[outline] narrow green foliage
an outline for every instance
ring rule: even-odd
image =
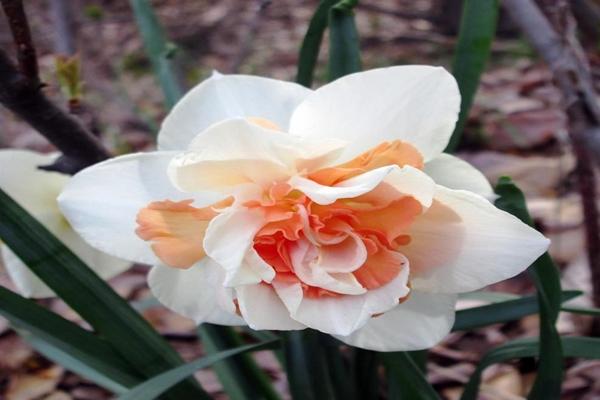
[[[356,386],[355,391],[356,399],[377,399],[380,385],[378,373],[379,359],[377,353],[373,351],[358,348],[354,348],[353,351],[352,380]]]
[[[540,352],[538,372],[536,380],[528,398],[544,400],[559,399],[563,372],[561,340],[555,326],[561,305],[561,289],[558,269],[547,252],[533,263],[529,270],[531,276],[536,286],[538,296],[540,320]],[[516,185],[508,177],[502,177],[495,188],[496,193],[500,196],[496,203],[497,207],[512,214],[525,223],[533,227],[533,222],[527,210],[524,195]]]
[[[481,381],[481,375],[486,368],[491,365],[497,363],[505,362],[512,359],[517,359],[531,357],[540,357],[540,340],[536,338],[529,338],[525,339],[520,339],[509,342],[497,347],[485,354],[465,387],[461,400],[473,400],[477,399],[479,388]],[[561,341],[564,357],[573,357],[591,359],[600,359],[600,338],[584,337],[563,337]],[[550,396],[557,399],[560,395],[560,391]]]
[[[75,311],[93,327],[96,332],[109,342],[115,351],[143,376],[150,377],[181,364],[182,360],[176,351],[122,298],[105,282],[43,226],[7,195],[4,191],[0,190],[0,238],[31,270]],[[209,398],[194,381],[186,381],[174,388],[169,394],[174,400]]]
[[[409,353],[403,352],[392,352],[388,353],[379,353],[385,367],[389,393],[388,399],[407,399],[438,400],[440,398],[435,390],[428,382],[422,370]]]
[[[255,344],[242,346],[212,354],[201,358],[168,371],[156,376],[137,386],[130,391],[119,397],[119,400],[144,400],[153,399],[159,396],[171,387],[201,369],[211,367],[216,363],[230,357],[251,351],[255,351],[272,348],[278,341],[271,341]]]
[[[494,38],[498,16],[499,0],[465,0],[464,2],[459,35],[454,57],[452,71],[458,83],[462,99],[459,118],[452,136],[445,152],[451,153],[455,151],[459,143],[481,76],[490,53],[492,43]]]
[[[311,19],[300,49],[296,82],[307,87],[311,87],[319,53],[325,30],[328,26],[329,14],[329,9],[339,0],[321,0],[314,15]]]
[[[44,355],[54,360],[68,369],[89,379],[113,392],[120,392],[142,380],[132,367],[105,341],[75,324],[33,302],[0,286],[0,315],[7,319],[30,344]]]
[[[539,312],[538,300],[537,296],[525,296],[472,308],[457,311],[456,316],[455,323],[453,327],[453,331],[469,330],[497,323],[506,322],[519,319],[525,316],[534,314]],[[574,298],[580,295],[581,291],[562,291],[561,302],[565,302]]]
[[[334,398],[334,392],[329,377],[327,361],[320,338],[321,334],[319,332],[306,329],[302,331],[292,331],[284,333],[284,342],[285,364],[289,385],[290,392],[294,400],[311,400],[330,399]]]
[[[329,49],[330,53],[329,57],[328,76],[329,81],[332,81],[348,74],[356,72],[361,70],[359,39],[354,17],[353,7],[357,4],[358,0],[342,0],[334,5],[330,10],[329,16],[330,42]]]
[[[230,399],[235,400],[257,400],[261,399],[276,400],[280,398],[272,386],[268,375],[260,369],[252,357],[246,353],[241,354],[228,358],[214,364],[213,368]],[[209,355],[217,354],[221,351],[241,346],[245,343],[242,338],[233,328],[208,324],[201,324],[198,329],[205,352]]]
[[[172,57],[174,52],[174,45],[168,41],[149,0],[130,0],[130,4],[133,10],[136,22],[143,40],[146,51],[151,61],[157,80],[161,87],[164,95],[164,102],[167,109],[170,109],[178,101],[182,94],[175,68],[172,61]]]
[[[564,306],[560,309],[563,311],[577,314],[594,316],[596,317],[600,317],[600,308],[585,307],[575,306]]]
[[[350,382],[356,382],[352,376],[348,364],[348,360],[340,350],[340,342],[333,338],[325,335],[321,335],[322,341],[322,350],[325,354],[325,359],[327,360],[329,376],[334,394],[334,399],[339,400],[347,400],[358,399],[355,387]]]

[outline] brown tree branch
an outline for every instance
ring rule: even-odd
[[[0,50],[0,102],[9,109],[29,124],[59,149],[64,154],[56,163],[45,168],[72,174],[88,166],[110,157],[110,153],[103,147],[99,140],[95,137],[75,118],[59,108],[48,99],[41,90],[40,85],[31,81],[21,74],[5,53]]]
[[[568,119],[569,134],[577,162],[578,191],[581,197],[584,212],[587,254],[591,270],[594,303],[600,307],[600,221],[596,201],[597,191],[593,161],[594,155],[589,151],[598,140],[597,135],[600,128],[600,108],[597,102],[589,69],[581,48],[574,34],[573,21],[568,8],[564,8],[565,3],[554,2],[555,10],[547,9],[549,14],[559,10],[563,14],[554,19],[568,25],[554,28],[533,0],[502,0],[505,8],[518,27],[523,31],[539,54],[545,59],[553,74],[557,85],[562,91]],[[562,37],[557,31],[562,33]]]
[[[32,40],[28,22],[23,6],[22,0],[1,0],[0,2],[5,14],[16,46],[18,63],[20,72],[32,83],[39,84],[38,66],[35,48]]]

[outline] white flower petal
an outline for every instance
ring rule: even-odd
[[[46,215],[60,216],[56,199],[62,189],[69,179],[68,175],[38,169],[38,166],[49,165],[57,158],[57,154],[43,154],[25,150],[3,149],[0,153],[0,164],[2,168],[0,175],[0,187],[11,197],[31,214],[39,218]]]
[[[69,179],[67,175],[41,170],[37,166],[50,164],[56,159],[57,155],[39,154],[28,150],[0,150],[0,165],[6,168],[5,173],[0,174],[0,187],[31,214],[78,256],[103,279],[111,278],[129,268],[130,264],[123,260],[117,259],[96,250],[85,243],[71,228],[62,215],[58,207],[57,198],[60,192]],[[20,293],[27,297],[40,298],[55,296],[53,291],[49,288],[7,247],[3,245],[1,253],[7,271]]]
[[[263,280],[270,282],[275,275],[274,270],[260,259],[253,249],[253,240],[255,235],[264,224],[264,215],[259,211],[240,208],[225,212],[212,219],[206,231],[204,241],[204,247],[206,254],[225,269],[226,275],[224,285],[228,287],[250,284],[259,283]]]
[[[302,86],[294,83],[253,76],[239,75],[223,75],[216,73],[210,78],[202,82],[186,94],[175,106],[164,121],[158,136],[159,150],[184,150],[193,138],[211,125],[222,120],[239,117],[243,118],[254,117],[264,118],[272,121],[287,131],[290,117],[296,106],[312,91]]]
[[[426,213],[417,218],[409,230],[411,243],[399,249],[409,258],[414,276],[413,288],[420,290],[443,293],[458,293],[476,290],[493,283],[513,277],[524,270],[546,251],[550,241],[541,234],[506,212],[500,210],[484,198],[471,192],[451,190],[437,185],[434,203]]]
[[[291,186],[305,194],[316,203],[324,205],[332,204],[339,199],[354,198],[371,191],[382,182],[390,183],[400,194],[412,196],[425,207],[430,206],[435,184],[432,179],[420,170],[410,166],[405,166],[401,168],[397,166],[385,166],[364,173],[331,186],[325,186],[303,177],[294,176],[288,181]]]
[[[194,206],[201,207],[214,203],[223,196],[212,193],[182,193],[172,186],[167,175],[167,167],[174,153],[162,152],[133,154],[119,157],[92,166],[76,174],[68,183],[58,199],[61,209],[75,230],[92,246],[109,254],[132,261],[150,264],[161,263],[152,251],[149,243],[142,240],[134,233],[137,227],[136,218],[139,211],[153,201],[195,199]]]
[[[224,190],[240,184],[251,183],[265,184],[286,179],[298,171],[312,170],[337,157],[345,143],[335,139],[327,140],[311,141],[268,129],[242,119],[230,119],[211,126],[191,142],[187,152],[180,154],[174,158],[169,167],[169,175],[173,183],[183,191],[214,190]]]
[[[235,307],[232,290],[223,287],[224,271],[220,266],[208,258],[205,258],[190,268],[185,270],[158,265],[152,268],[148,276],[148,284],[155,297],[164,305],[170,309],[193,320],[197,323],[208,322],[223,325],[245,325],[244,320],[235,313]]]
[[[298,107],[292,116],[290,130],[292,134],[314,137],[333,137],[347,140],[351,143],[343,154],[343,161],[349,160],[384,141],[399,140],[405,141],[415,146],[421,153],[426,161],[434,158],[441,153],[448,143],[457,119],[460,105],[460,94],[455,79],[444,68],[414,65],[376,69],[348,75],[318,89],[308,96]]]
[[[379,288],[369,291],[361,295],[349,295],[338,297],[328,297],[312,298],[304,297],[300,284],[292,284],[273,281],[273,287],[290,312],[291,317],[297,321],[309,327],[329,334],[347,336],[367,323],[373,315],[385,312],[399,304],[400,299],[406,296],[410,290],[407,285],[409,271],[408,262],[397,277],[389,283]]]
[[[489,200],[493,200],[497,197],[494,193],[493,189],[486,177],[477,169],[467,162],[450,154],[443,153],[425,164],[424,171],[438,184],[451,189],[460,190],[466,190],[480,195]]]
[[[377,351],[409,351],[425,349],[432,347],[444,338],[450,331],[454,323],[456,295],[446,294],[421,293],[417,291],[412,291],[408,299],[393,309],[368,321],[365,326],[348,336],[336,336],[339,340],[356,347]]]
[[[245,320],[252,329],[259,330],[269,329],[276,330],[294,330],[305,329],[304,325],[296,321],[291,318],[289,312],[275,292],[269,285],[263,284],[256,284],[254,285],[244,285],[236,288],[237,298],[241,313]]]

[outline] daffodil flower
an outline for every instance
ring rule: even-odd
[[[0,164],[2,168],[0,175],[0,187],[40,222],[72,251],[91,267],[101,278],[108,279],[126,270],[130,266],[129,262],[105,254],[89,246],[70,226],[58,207],[57,198],[70,177],[59,173],[40,170],[39,166],[51,164],[56,158],[58,154],[43,154],[25,150],[6,149],[0,151]],[[0,244],[0,253],[5,268],[19,292],[27,297],[40,298],[51,297],[55,294],[5,245]]]
[[[547,249],[548,239],[490,203],[493,192],[483,175],[464,161],[443,153],[457,120],[460,97],[454,78],[442,68],[423,66],[404,66],[372,70],[347,76],[313,91],[292,83],[250,76],[216,74],[190,91],[165,119],[159,134],[157,152],[119,157],[79,172],[59,197],[61,208],[75,229],[92,245],[115,256],[155,265],[148,276],[151,290],[164,305],[201,323],[246,324],[254,329],[289,330],[311,328],[333,335],[348,344],[378,351],[410,350],[430,347],[442,339],[452,327],[457,293],[472,291],[519,274]]]

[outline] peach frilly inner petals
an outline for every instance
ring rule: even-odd
[[[139,211],[136,219],[138,226],[136,233],[141,239],[151,242],[151,246],[157,257],[167,265],[172,267],[186,269],[190,267],[205,256],[203,245],[204,234],[210,220],[218,214],[218,210],[230,206],[234,199],[230,197],[207,207],[197,208],[192,206],[193,200],[186,200],[175,202],[170,200],[153,202]]]
[[[361,294],[366,292],[351,272],[328,272],[323,262],[327,257],[331,261],[331,257],[323,256],[323,254],[328,252],[327,246],[323,248],[319,248],[306,240],[300,240],[290,244],[290,256],[293,271],[300,281],[309,286],[323,289],[340,294],[356,295]],[[341,257],[346,260],[351,264],[358,264],[355,268],[362,265],[366,257],[366,251],[363,251],[364,246],[361,242],[359,246],[354,245],[355,249],[345,249],[345,254],[337,254]],[[358,263],[355,262],[357,257],[359,258]]]
[[[332,167],[324,168],[309,174],[308,178],[323,185],[331,186],[371,170],[390,165],[396,165],[401,167],[407,165],[412,166],[419,169],[423,169],[424,165],[423,157],[415,147],[408,143],[397,140],[390,142],[384,142],[372,149],[345,163]]]
[[[275,281],[290,284],[299,284],[306,298],[335,297],[347,295],[359,295],[386,285],[397,277],[408,265],[400,247],[410,242],[409,229],[415,218],[423,212],[421,204],[412,197],[402,194],[383,181],[374,191],[349,199],[340,199],[328,205],[317,204],[286,183],[278,183],[271,186],[261,199],[244,202],[244,207],[259,208],[264,212],[266,222],[254,237],[254,248],[259,256],[276,271]]]

